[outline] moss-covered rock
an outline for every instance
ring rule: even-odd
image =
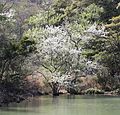
[[[91,94],[89,95],[100,94],[104,94],[104,91],[96,88],[90,88],[86,90],[85,89],[85,94]]]

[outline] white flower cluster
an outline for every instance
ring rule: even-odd
[[[64,75],[60,75],[59,71],[58,73],[54,73],[53,72],[52,77],[49,82],[52,82],[56,83],[56,82],[62,85],[67,83],[68,80],[72,78],[72,76],[63,74]]]
[[[57,57],[59,54],[59,56],[63,56],[67,54],[69,54],[66,56],[70,56],[70,55],[75,57],[76,56],[81,53],[81,48],[78,49],[80,50],[77,50],[74,48],[73,47],[70,40],[71,40],[69,36],[68,37],[66,30],[65,32],[64,28],[60,27],[54,27],[50,26],[52,27],[48,27],[44,30],[48,33],[45,33],[44,37],[42,37],[42,43],[39,44],[39,48],[41,48],[40,53],[44,54],[44,56],[48,57],[49,54],[49,57],[52,53],[54,57]]]
[[[96,70],[99,68],[99,64],[97,62],[89,61],[89,59],[86,63],[85,73],[88,74],[96,74]]]
[[[1,13],[0,14],[2,16],[4,16],[8,18],[13,18],[13,17],[15,14],[15,10],[11,9],[7,12]]]
[[[39,58],[41,67],[45,68],[46,71],[47,69],[50,73],[50,74],[49,78],[51,76],[49,83],[50,82],[57,82],[60,84],[64,83],[64,82],[71,76],[67,74],[71,72],[71,71],[75,71],[72,69],[74,69],[82,63],[83,64],[82,60],[84,60],[84,59],[81,55],[82,49],[79,44],[77,48],[76,47],[72,40],[74,39],[74,36],[72,34],[73,39],[71,39],[71,38],[67,31],[64,27],[59,27],[47,26],[47,27],[42,29],[40,28],[35,29],[34,33],[29,35],[33,36],[33,38],[37,39],[37,46],[36,44],[37,50],[37,54]],[[75,41],[78,40],[79,42],[79,38],[77,39],[75,39]]]
[[[89,28],[89,29],[85,31],[85,33],[89,33],[96,36],[101,37],[107,37],[107,34],[110,33],[105,31],[105,26],[101,25],[103,26],[100,26],[95,23],[90,27]]]

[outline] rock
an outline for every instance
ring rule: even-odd
[[[59,94],[67,94],[68,93],[67,90],[63,89],[62,88],[59,92]]]
[[[104,94],[104,91],[96,88],[90,88],[86,90],[85,89],[85,94],[91,94],[89,95],[100,94]]]
[[[45,79],[42,75],[43,74],[37,73],[39,72],[35,72],[31,75],[27,76],[25,80],[26,80],[26,89],[28,92],[29,93],[30,93],[35,96],[36,95],[41,95],[48,94],[52,91],[51,90],[48,84]]]

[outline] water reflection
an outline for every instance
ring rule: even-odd
[[[75,99],[76,96],[74,95],[67,95],[67,99]]]
[[[5,111],[3,112],[9,111],[7,112],[12,112],[19,113],[17,112],[22,113],[27,113],[25,112],[29,113],[27,112],[33,112],[34,114],[35,111],[29,109],[23,108],[25,109],[21,108],[23,109],[13,108],[1,108],[0,111]]]
[[[52,104],[58,104],[59,102],[59,97],[58,96],[53,98],[52,99]]]
[[[118,97],[109,97],[91,96],[81,96],[69,95],[67,96],[62,96],[53,98],[52,96],[46,96],[34,98],[30,101],[25,101],[19,104],[12,104],[8,107],[4,107],[0,109],[0,115],[57,115],[55,114],[60,115],[120,115],[120,98]]]

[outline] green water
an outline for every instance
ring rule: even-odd
[[[62,96],[55,98],[53,98],[49,96],[45,96],[43,97],[42,97],[31,99],[31,101],[25,101],[19,104],[12,104],[8,107],[6,107],[0,108],[0,115],[120,115],[120,97],[103,97],[99,96],[95,97],[91,96]]]

